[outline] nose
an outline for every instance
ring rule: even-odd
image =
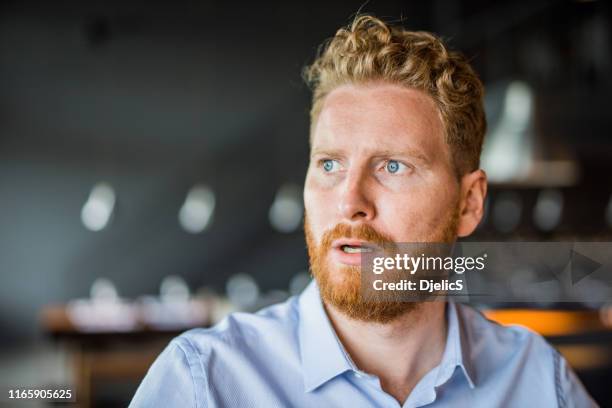
[[[375,207],[371,198],[371,193],[368,186],[367,175],[359,171],[355,171],[348,174],[345,180],[345,188],[339,203],[339,212],[345,220],[350,222],[361,221],[371,221],[375,216]]]

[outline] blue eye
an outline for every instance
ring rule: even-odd
[[[397,161],[393,160],[389,160],[386,164],[386,168],[389,173],[393,174],[397,173],[400,169],[401,164]]]
[[[330,159],[327,159],[322,161],[322,164],[324,171],[329,172],[333,171],[334,169],[335,161]]]

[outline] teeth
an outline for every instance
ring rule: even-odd
[[[342,248],[345,253],[355,253],[372,252],[372,250],[371,248],[363,247],[353,247],[345,245]]]

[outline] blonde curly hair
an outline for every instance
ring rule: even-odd
[[[335,36],[322,45],[314,62],[304,70],[304,78],[313,91],[311,116],[311,135],[325,97],[335,88],[342,85],[381,81],[398,84],[425,92],[437,103],[444,126],[446,143],[450,146],[454,166],[459,177],[479,168],[480,155],[486,129],[486,120],[483,105],[483,85],[465,57],[461,53],[449,51],[439,37],[427,32],[406,30],[399,26],[391,26],[371,15],[362,15],[355,18],[348,28],[339,29]]]

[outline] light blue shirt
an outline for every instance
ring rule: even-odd
[[[313,281],[301,295],[253,314],[239,313],[232,314],[212,328],[191,330],[174,339],[153,364],[132,400],[131,407],[267,407],[400,407],[399,403],[382,389],[378,378],[361,371],[355,366],[335,334],[321,302],[317,286]],[[471,307],[447,302],[447,339],[441,363],[419,380],[402,407],[591,407],[596,406],[564,359],[539,335],[520,327],[504,327],[488,320]]]

